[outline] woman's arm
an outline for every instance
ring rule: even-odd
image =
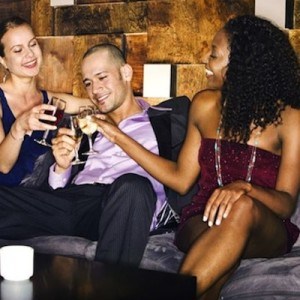
[[[291,216],[296,207],[297,197],[300,187],[300,110],[294,109],[287,107],[282,113],[282,125],[278,125],[278,135],[281,146],[281,162],[276,184],[275,190],[264,189],[257,187],[251,190],[250,195],[262,202],[273,211],[281,218],[287,218]]]
[[[1,114],[0,123],[0,172],[7,173],[12,169],[16,162],[20,153],[20,150],[26,133],[29,133],[34,130],[47,130],[45,129],[53,130],[57,128],[55,126],[41,122],[40,119],[49,120],[55,121],[55,117],[42,113],[46,110],[52,110],[55,108],[53,106],[45,104],[41,104],[34,107],[29,110],[24,112],[17,117],[15,121],[12,125],[7,135],[5,135],[2,120],[2,109],[0,104],[0,116]]]
[[[141,145],[121,131],[117,127],[106,121],[107,116],[103,115],[101,117],[98,121],[99,129],[104,136],[124,150],[127,154],[146,170],[149,174],[165,185],[182,194],[186,193],[195,181],[200,171],[198,160],[198,153],[201,141],[199,130],[197,125],[196,118],[199,103],[193,102],[190,109],[187,133],[182,149],[181,149],[177,163],[163,158],[150,152]]]
[[[89,98],[82,98],[74,96],[70,94],[64,93],[59,93],[47,91],[48,95],[49,100],[50,99],[54,96],[62,99],[66,101],[66,107],[65,112],[71,114],[75,114],[79,112],[79,107],[82,106],[93,106],[93,104]]]

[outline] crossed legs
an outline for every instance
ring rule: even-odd
[[[197,289],[199,298],[204,299],[215,299],[219,293],[222,286],[237,266],[242,258],[265,257],[271,258],[283,254],[286,250],[287,235],[283,223],[280,219],[261,203],[247,196],[243,196],[239,201],[235,202],[234,206],[228,217],[222,221],[221,225],[208,228],[206,223],[202,222],[202,216],[196,216],[190,219],[187,224],[178,234],[177,243],[178,247],[185,251],[189,248],[185,259],[182,264],[180,272],[197,276]],[[189,240],[184,239],[188,236]],[[187,235],[186,230],[190,233]]]

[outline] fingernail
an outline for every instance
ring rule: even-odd
[[[220,223],[220,220],[216,220],[216,223],[215,223],[217,226],[220,225],[221,221]]]
[[[206,222],[208,218],[206,217],[208,216],[203,216],[203,222]]]
[[[208,224],[209,227],[212,227],[213,226],[213,222],[211,221],[209,221]]]

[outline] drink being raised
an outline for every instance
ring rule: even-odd
[[[88,115],[83,118],[79,118],[78,121],[79,121],[79,125],[83,133],[90,136],[91,135],[96,131],[98,126],[97,125],[92,119],[92,116],[90,115]]]

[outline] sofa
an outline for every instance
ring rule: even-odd
[[[235,272],[228,283],[223,287],[220,299],[228,300],[253,299],[258,300],[273,299],[277,300],[284,299],[300,299],[300,237],[299,237],[291,252],[281,257],[270,259],[261,258],[253,259],[246,259],[242,261],[239,267]],[[97,242],[88,240],[80,237],[66,236],[44,236],[23,240],[0,240],[0,246],[15,244],[28,245],[33,247],[35,251],[41,253],[62,255],[90,260],[94,260],[96,245]],[[176,273],[185,255],[177,249],[173,242],[174,238],[174,231],[170,230],[159,234],[150,235],[142,260],[139,268]],[[292,218],[294,223],[300,226],[300,195],[299,195],[297,208]]]
[[[246,259],[242,261],[239,267],[221,291],[221,299],[254,299],[258,300],[269,299],[300,299],[300,237],[299,237],[291,252],[281,257],[270,259]],[[97,242],[88,240],[84,238],[71,236],[42,236],[24,240],[0,240],[0,246],[15,244],[28,245],[33,247],[36,252],[50,254],[62,255],[90,260],[94,259]],[[151,234],[142,259],[140,264],[140,268],[175,273],[177,272],[185,255],[177,249],[173,242],[175,234],[171,227],[155,234]],[[54,162],[50,152],[48,152],[39,160],[38,160],[33,174],[24,180],[23,185],[28,186],[36,186],[41,187],[42,182],[45,182],[49,166]],[[293,222],[300,226],[300,195],[299,195],[297,208],[292,218]],[[176,130],[184,130],[187,116],[177,125]],[[176,198],[178,203],[190,199],[190,195],[182,199]],[[181,116],[184,112],[180,111]]]
[[[281,257],[270,259],[261,258],[257,259],[246,259],[242,261],[239,267],[235,272],[228,283],[223,287],[220,299],[228,300],[253,299],[257,300],[274,299],[278,300],[282,299],[300,299],[300,237],[299,237],[291,252]],[[0,240],[0,246],[15,244],[19,244],[32,246],[36,252],[50,254],[62,255],[86,259],[93,260],[95,254],[96,242],[79,237],[65,236],[43,236],[20,241]],[[183,258],[184,254],[177,249],[173,243],[174,235],[174,231],[171,231],[150,236],[139,268],[176,273]],[[295,223],[300,227],[300,196],[299,196],[297,209],[292,218]]]

